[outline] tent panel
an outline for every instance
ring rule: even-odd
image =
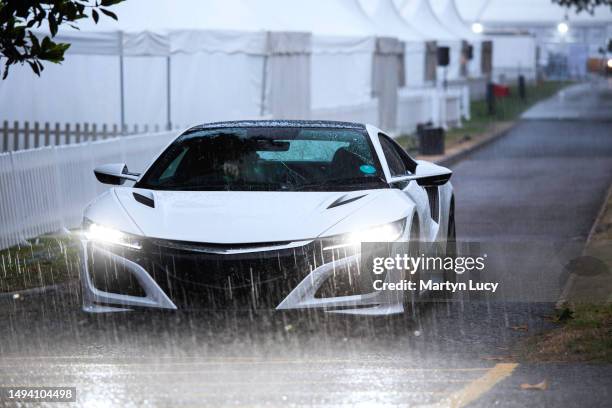
[[[312,54],[312,109],[340,107],[359,104],[368,102],[371,98],[372,58],[372,53],[368,52],[341,54]]]
[[[72,30],[64,30],[53,39],[57,42],[65,42],[71,44],[65,54],[96,55],[116,55],[120,54],[121,46],[121,34],[117,31],[89,32],[71,29]],[[36,32],[37,37],[49,36],[49,32]]]
[[[124,57],[124,78],[125,118],[127,126],[137,124],[142,131],[143,125],[148,125],[151,130],[157,124],[161,130],[165,128],[167,121],[167,68],[166,57]]]
[[[314,35],[312,38],[312,52],[315,54],[342,54],[365,53],[370,53],[374,52],[376,45],[374,37],[353,37],[331,36],[320,36]]]
[[[34,76],[29,66],[13,66],[8,80],[0,81],[0,119],[7,120],[71,123],[119,124],[120,118],[119,71],[119,60],[116,56],[82,55],[67,55],[62,65],[47,63],[41,77]]]
[[[170,54],[170,40],[169,36],[163,33],[158,33],[150,31],[141,31],[139,32],[125,32],[122,34],[123,40],[123,55],[138,56],[166,56]]]
[[[311,34],[304,33],[270,32],[268,36],[268,53],[266,67],[266,88],[265,112],[277,119],[306,119],[310,117],[311,73],[310,66]]]
[[[530,36],[509,35],[505,36],[500,35],[498,36],[491,36],[494,45],[493,60],[493,70],[494,80],[500,81],[504,77],[508,80],[512,80],[517,78],[519,74],[523,74],[529,79],[535,79],[536,72],[536,48],[535,39]]]
[[[266,113],[271,115],[274,119],[308,119],[310,116],[311,92],[310,79],[311,75],[310,68],[310,55],[304,54],[285,54],[270,56],[267,66],[267,74],[269,78],[266,82],[268,85],[266,100]]]
[[[419,87],[425,85],[426,48],[425,43],[406,43],[404,58],[404,70],[405,76],[404,85],[412,87]]]
[[[403,73],[400,69],[400,60],[398,55],[377,53],[374,57],[373,66],[373,96],[379,99],[379,109],[378,126],[387,131],[395,131],[397,124],[398,93],[400,78]]]
[[[170,52],[173,54],[202,52],[235,54],[240,53],[256,55],[264,55],[267,50],[267,37],[266,32],[262,31],[258,32],[246,32],[222,30],[174,30],[169,33],[170,41]]]
[[[210,53],[197,53],[193,54],[179,54],[172,57],[172,69],[171,73],[172,89],[172,122],[182,127],[214,121],[256,118],[260,116],[261,112],[262,89],[263,83],[263,57],[240,54]]]

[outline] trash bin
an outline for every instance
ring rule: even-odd
[[[445,148],[444,142],[445,136],[444,129],[440,127],[436,127],[425,125],[419,125],[417,128],[420,150],[420,154],[425,155],[439,155],[444,154]]]

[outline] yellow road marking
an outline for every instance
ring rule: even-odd
[[[517,363],[501,363],[496,365],[481,377],[480,377],[466,385],[464,388],[452,394],[438,403],[433,405],[427,405],[428,408],[459,408],[464,407],[479,398],[484,394],[495,386],[499,382],[511,375],[514,370],[518,365]]]

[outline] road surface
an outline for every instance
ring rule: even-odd
[[[527,335],[549,327],[546,319],[564,282],[560,258],[550,265],[546,250],[566,258],[575,255],[588,234],[612,178],[612,91],[582,87],[533,108],[507,135],[454,166],[453,182],[457,192],[457,226],[459,238],[504,248],[490,257],[501,266],[496,273],[511,270],[506,289],[496,297],[424,306],[415,318],[369,319],[313,314],[267,314],[254,316],[229,312],[223,316],[204,313],[120,314],[93,321],[78,311],[78,290],[73,285],[57,291],[11,299],[0,298],[0,385],[76,386],[79,405],[91,407],[170,406],[294,406],[307,405],[362,406],[579,406],[583,407],[608,406],[612,396],[612,365],[517,363],[509,353]],[[551,384],[547,391],[522,391],[520,383],[538,383],[545,379]]]

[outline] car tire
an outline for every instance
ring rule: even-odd
[[[450,204],[448,226],[447,233],[447,237],[445,245],[444,257],[450,257],[455,258],[457,254],[456,231],[454,205],[454,197],[453,197]],[[443,271],[442,278],[443,282],[448,282],[455,283],[457,280],[457,276],[454,270],[445,270]],[[444,301],[451,299],[454,295],[452,291],[448,290],[440,291],[439,293],[438,299]]]
[[[417,216],[415,213],[411,225],[408,251],[411,256],[418,256],[420,249],[420,230]],[[414,291],[404,291],[404,309],[406,313],[411,312],[410,314],[414,316],[416,312],[416,304],[420,299],[420,294],[418,290]],[[421,278],[420,270],[417,270],[414,274],[405,276],[404,279],[416,282],[418,284]]]
[[[455,257],[457,253],[456,233],[454,203],[454,199],[452,197],[449,212],[449,216],[445,257]],[[456,274],[454,270],[446,271],[445,269],[443,276],[444,281],[456,283]]]

